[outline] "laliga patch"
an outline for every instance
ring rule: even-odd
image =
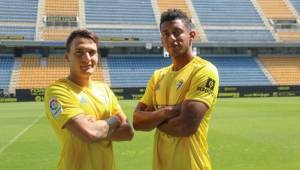
[[[49,107],[51,114],[52,112],[53,117],[58,117],[62,111],[63,110],[61,105],[59,101],[55,98],[52,98],[49,102]]]
[[[209,89],[213,90],[215,86],[215,80],[213,80],[213,79],[209,77],[206,83],[206,86],[205,87]]]

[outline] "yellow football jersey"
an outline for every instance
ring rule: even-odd
[[[211,170],[211,165],[208,153],[207,135],[209,118],[210,119],[212,110],[216,102],[218,92],[219,82],[218,72],[215,66],[209,62],[199,57],[194,57],[189,63],[178,71],[172,71],[172,65],[155,71],[152,77],[149,81],[144,95],[141,100],[142,103],[155,106],[155,108],[159,108],[163,106],[180,104],[185,100],[195,100],[204,103],[209,108],[202,120],[196,133],[189,137],[174,137],[163,132],[156,128],[153,155],[153,165],[152,163],[153,170]]]
[[[45,113],[51,125],[59,139],[61,144],[61,154],[57,169],[62,170],[114,170],[115,166],[112,142],[111,140],[102,140],[96,143],[90,144],[84,142],[77,137],[68,130],[64,128],[65,123],[78,114],[84,114],[96,116],[96,119],[106,119],[118,112],[123,112],[115,96],[106,84],[90,82],[89,87],[85,87],[83,88],[79,86],[67,79],[62,79],[47,87],[45,95]]]

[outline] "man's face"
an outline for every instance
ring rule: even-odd
[[[188,51],[192,44],[192,40],[193,40],[195,36],[195,32],[190,30],[185,24],[182,20],[178,19],[170,21],[169,21],[162,23],[160,28],[161,30],[161,37],[162,43],[163,45],[171,56],[175,58],[179,56],[186,55]]]
[[[71,76],[78,78],[80,78],[89,77],[95,70],[97,66],[98,61],[98,57],[97,46],[93,40],[87,38],[77,37],[72,41],[70,48],[70,51],[65,54],[65,56],[69,63]]]

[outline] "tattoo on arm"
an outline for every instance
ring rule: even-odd
[[[107,133],[108,138],[119,126],[120,128],[121,123],[120,119],[116,116],[113,116],[105,120],[107,123],[109,127],[108,134]]]

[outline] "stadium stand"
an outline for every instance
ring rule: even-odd
[[[79,1],[77,0],[63,0],[59,1],[53,0],[45,0],[45,6],[46,26],[42,29],[43,33],[43,40],[60,41],[64,41],[70,33],[70,32],[76,28],[77,28],[77,19],[79,16]]]
[[[141,40],[158,41],[160,40],[159,36],[160,36],[158,28],[156,24],[155,17],[150,0],[145,1],[133,0],[118,1],[120,0],[105,1],[85,0],[85,6],[86,26],[90,29],[96,31],[100,36],[105,37],[105,40],[112,41],[126,41],[129,39],[130,42],[134,38]]]
[[[235,41],[244,42],[270,42],[275,41],[275,40],[272,35],[268,30],[254,30],[256,29],[250,30],[246,30],[228,29],[210,29],[205,31],[209,41],[212,42],[237,42]]]
[[[180,0],[175,0],[171,1],[167,0],[157,0],[157,2],[159,9],[160,13],[163,13],[161,12],[168,10],[166,9],[175,8],[180,9],[186,13],[189,17],[192,17],[191,13],[186,3],[186,1]]]
[[[218,68],[220,79],[220,85],[223,86],[241,86],[262,85],[271,85],[271,83],[268,79],[255,61],[255,58],[250,56],[244,56],[233,55],[229,56],[224,56],[204,57],[209,61],[210,61]]]
[[[300,1],[298,0],[289,0],[293,6],[296,10],[299,16],[300,12]]]
[[[137,40],[144,41],[152,41],[159,40],[160,38],[160,34],[158,30],[156,29],[143,29],[123,28],[90,28],[90,30],[95,31],[99,36],[101,40],[112,41],[125,41],[123,40],[132,41],[139,41]]]
[[[260,56],[259,59],[260,60],[271,75],[278,85],[299,85],[300,83],[300,56],[275,56],[273,55],[267,56],[263,55],[265,56]]]
[[[21,0],[9,0],[11,1],[4,0],[6,1],[1,0],[0,3],[0,22],[8,22],[12,24],[12,26],[14,22],[29,23],[35,23],[36,21],[37,14],[38,0],[25,0],[27,1]]]
[[[64,28],[57,29],[45,28],[43,34],[43,38],[44,40],[61,41],[65,41],[68,36],[72,30],[76,29],[75,28],[71,29],[72,28],[68,28],[62,29]]]
[[[159,55],[151,56],[153,55],[114,55],[108,57],[108,63],[112,87],[142,87],[146,86],[148,80],[151,76],[154,70],[168,65],[171,63],[170,58],[165,58]],[[219,71],[220,77],[220,84],[224,86],[240,86],[263,85],[271,85],[271,83],[268,79],[255,61],[255,57],[245,56],[221,56],[213,57],[203,57],[215,64]]]
[[[45,0],[45,4],[46,16],[78,16],[79,14],[79,4],[78,0],[58,0],[60,1],[54,0]]]
[[[217,0],[219,1],[203,0],[200,1],[196,0],[192,0],[193,3],[199,17],[203,25],[216,25],[220,26],[237,25],[249,25],[253,26],[254,25],[262,26],[264,25],[262,20],[250,0],[238,0],[240,1],[232,0]]]
[[[24,1],[20,0],[14,0],[10,1],[0,0],[0,49],[10,48],[9,53],[22,53],[22,45],[14,49],[11,45],[3,46],[5,40],[33,40],[33,44],[38,44],[38,52],[33,55],[25,55],[15,58],[11,55],[0,55],[0,75],[1,80],[0,89],[10,89],[10,82],[13,78],[17,79],[16,88],[22,89],[41,88],[45,87],[60,77],[65,77],[69,71],[67,65],[62,56],[61,41],[64,41],[71,31],[80,27],[85,27],[97,33],[104,44],[108,46],[107,50],[108,56],[100,59],[93,80],[104,81],[114,87],[145,87],[154,70],[170,64],[170,58],[165,58],[156,53],[162,48],[155,48],[160,41],[159,22],[159,14],[169,8],[180,8],[197,21],[196,26],[202,37],[196,39],[195,48],[202,53],[202,48],[212,48],[214,52],[216,46],[229,44],[238,49],[247,47],[248,43],[263,49],[256,49],[252,55],[247,52],[235,54],[215,55],[212,51],[203,57],[216,65],[219,70],[221,86],[294,85],[299,85],[299,56],[265,56],[255,57],[256,52],[267,50],[276,51],[277,47],[284,48],[286,44],[289,48],[294,48],[300,40],[300,27],[298,23],[300,10],[300,1],[296,0],[209,0],[176,0],[172,1],[164,0],[113,0],[109,1],[87,0],[83,1],[75,0],[64,0],[60,1],[48,0],[39,1],[35,0]],[[126,52],[120,55],[120,51],[134,50],[143,51],[147,42],[154,42],[149,50],[156,54],[130,54]],[[12,74],[13,64],[20,60],[20,65]],[[55,50],[58,45],[59,55],[54,55],[49,51]],[[44,43],[53,44],[54,48],[50,47],[44,47]],[[271,74],[266,76],[265,69]],[[15,78],[14,72],[18,73]],[[239,43],[244,44],[239,47]],[[263,44],[268,44],[265,48]]]
[[[156,23],[150,0],[143,1],[137,0],[121,0],[123,1],[117,0],[106,1],[90,0],[86,0],[85,3],[86,11],[86,23],[89,24],[137,24],[152,25]]]
[[[6,92],[8,92],[9,84],[11,76],[13,64],[14,62],[14,57],[11,55],[9,55],[1,54],[0,57],[0,89],[2,89]]]
[[[34,40],[35,34],[35,27],[27,26],[0,26],[0,41],[1,39],[18,40]]]
[[[154,70],[159,68],[162,67],[169,65],[171,62],[169,58],[164,58],[160,55],[112,55],[107,58],[107,59],[110,76],[110,79],[112,87],[145,87]]]
[[[20,70],[19,74],[19,78],[18,89],[42,88],[46,87],[60,78],[66,78],[69,73],[69,67],[67,62],[64,58],[63,55],[50,55],[49,57],[45,58],[38,56],[23,56],[22,58]],[[97,69],[97,70],[92,80],[103,81],[103,77],[101,67],[99,63]],[[45,62],[42,61],[44,60]]]
[[[260,7],[266,18],[268,18],[273,25],[274,28],[281,41],[285,42],[294,41],[299,41],[300,39],[300,31],[297,27],[298,23],[297,22],[297,17],[289,7],[285,1],[286,0],[271,0],[273,1],[267,0],[257,0],[257,1],[260,6]]]
[[[295,19],[295,17],[292,12],[288,7],[284,1],[285,0],[257,0],[257,1],[261,8],[265,16],[270,19],[291,19],[291,18]]]
[[[206,0],[200,1],[192,0],[195,9],[203,27],[205,33],[209,42],[239,41],[260,42],[275,41],[275,40],[270,31],[266,28],[262,19],[256,9],[253,5],[250,0],[239,0],[241,1],[227,0],[214,1]]]

